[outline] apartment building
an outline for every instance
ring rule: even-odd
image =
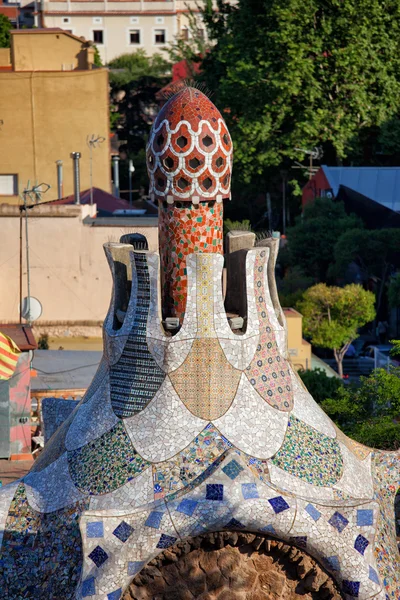
[[[140,48],[144,49],[148,55],[165,52],[166,47],[178,36],[189,37],[188,21],[189,11],[193,11],[201,22],[201,16],[198,6],[202,4],[196,0],[43,0],[40,13],[41,27],[59,27],[70,32],[75,35],[93,41],[98,48],[104,65],[121,54],[132,52]],[[200,23],[199,28],[204,31]]]
[[[57,162],[63,161],[63,195],[71,195],[74,189],[72,152],[81,152],[81,190],[90,187],[90,153],[87,140],[93,134],[104,137],[104,141],[93,153],[92,169],[95,186],[111,192],[109,129],[108,69],[93,68],[94,50],[90,43],[59,29],[21,29],[12,31],[10,48],[0,49],[0,203],[16,204],[20,203],[20,193],[28,183],[43,182],[52,186],[46,195],[46,200],[57,199]]]

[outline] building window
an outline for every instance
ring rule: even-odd
[[[71,21],[70,17],[63,17],[62,21],[64,25],[65,24],[70,24],[71,22]]]
[[[185,41],[188,41],[189,39],[189,29],[187,28],[183,28],[181,31],[181,39]]]
[[[103,44],[103,30],[93,30],[93,42],[97,44]]]
[[[166,40],[166,33],[164,29],[156,29],[154,33],[155,35],[155,44],[165,44]]]
[[[141,42],[140,39],[140,30],[134,29],[136,30],[130,30],[129,33],[129,43],[133,45],[142,43]]]
[[[93,17],[93,24],[102,24],[103,22],[103,21],[102,17]]]
[[[162,24],[164,24],[164,17],[163,17],[157,16],[159,17],[155,17],[155,23],[159,25]]]
[[[139,24],[139,17],[135,17],[137,16],[133,17],[130,17],[130,24]]]
[[[8,174],[6,175],[0,175],[0,195],[14,196],[18,196],[18,176],[15,174]]]

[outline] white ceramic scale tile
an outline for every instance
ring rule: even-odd
[[[146,460],[153,462],[160,462],[170,458],[183,449],[203,430],[207,421],[194,416],[184,405],[178,396],[167,376],[161,387],[153,399],[144,410],[130,418],[125,419],[124,423],[129,436],[137,452]]]
[[[144,566],[165,548],[174,543],[178,537],[165,506],[163,510],[153,511],[137,511],[116,517],[105,516],[102,512],[82,515],[80,523],[84,550],[84,559],[81,590],[81,595],[86,586],[90,585],[95,592],[90,597],[98,600],[112,596],[115,592],[115,599],[120,598],[117,594],[118,590],[122,592],[134,577],[138,563]]]
[[[306,498],[317,500],[333,500],[334,497],[333,492],[331,487],[315,486],[304,481],[297,477],[293,476],[276,466],[270,461],[268,463],[268,467],[272,484],[287,492],[296,494],[296,496]]]
[[[343,459],[343,474],[341,478],[333,487],[336,489],[349,494],[352,498],[364,498],[371,499],[374,494],[373,483],[371,469],[371,453],[363,460],[358,459],[340,440],[339,443]]]
[[[118,423],[119,419],[115,414],[111,405],[109,379],[107,375],[107,378],[87,402],[78,407],[75,417],[70,426],[66,436],[65,445],[67,450],[70,451],[77,449],[96,439],[111,429]]]
[[[296,517],[289,535],[294,539],[302,540],[305,548],[309,553],[316,557],[341,585],[345,597],[356,597],[362,600],[366,600],[380,594],[381,586],[376,580],[377,576],[377,569],[373,552],[375,527],[359,527],[359,516],[360,509],[372,514],[375,523],[378,512],[378,507],[376,503],[371,503],[349,506],[344,503],[332,503],[331,507],[315,502],[308,502],[299,498]],[[354,596],[348,593],[351,589],[355,590]]]
[[[15,493],[20,482],[19,480],[0,488],[0,549],[4,533],[4,529],[6,522],[10,505],[13,499]]]
[[[107,510],[108,514],[115,516],[122,514],[153,502],[154,497],[152,471],[151,467],[121,487],[110,493],[90,497],[90,501],[89,508],[87,512],[103,510]]]
[[[288,413],[276,410],[261,398],[251,385],[246,376],[242,373],[237,393],[228,411],[221,417],[212,422],[226,438],[236,447],[246,453],[257,458],[267,459],[274,455],[280,448],[284,439],[288,421]]]
[[[67,452],[43,470],[37,473],[29,473],[24,479],[27,498],[30,505],[34,510],[44,513],[52,512],[73,504],[85,498],[87,495],[82,494],[74,484],[69,473]]]
[[[299,379],[299,376],[294,371],[291,365],[289,365],[290,373],[294,396],[294,405],[291,414],[303,421],[318,431],[332,438],[336,438],[336,432],[332,422],[326,414],[322,410],[309,393],[303,386]]]

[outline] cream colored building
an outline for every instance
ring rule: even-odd
[[[87,136],[94,134],[104,137],[105,142],[93,152],[93,181],[96,186],[107,191],[111,191],[109,128],[108,70],[93,68],[93,47],[87,42],[62,30],[13,30],[10,51],[3,49],[0,54],[0,203],[19,204],[19,195],[28,183],[44,182],[52,186],[44,199],[49,200],[57,198],[57,161],[63,161],[63,196],[73,194],[73,168],[71,152],[80,152],[81,190],[90,187],[90,166]]]
[[[96,215],[96,205],[64,205],[42,204],[30,209],[28,218],[31,295],[41,301],[43,312],[37,324],[82,324],[89,326],[103,321],[110,301],[111,285],[111,275],[102,244],[112,241],[117,242],[124,233],[138,232],[146,236],[150,250],[156,251],[158,247],[158,216],[125,219],[111,218],[90,218]],[[1,233],[0,254],[0,323],[11,323],[19,321],[19,210],[17,206],[0,205],[0,229]],[[22,297],[27,297],[27,276],[25,246],[25,237],[23,237]]]
[[[288,345],[288,354],[293,365],[298,369],[312,369],[312,347],[310,343],[303,339],[302,334],[302,316],[299,312],[292,308],[285,308],[284,313],[287,323]]]
[[[200,30],[205,31],[201,24],[201,18],[198,8],[199,2],[195,0],[91,0],[43,0],[41,7],[42,26],[49,27],[60,27],[94,42],[98,48],[104,65],[121,54],[132,52],[140,48],[144,49],[149,56],[157,52],[163,53],[170,42],[180,36],[187,37],[191,34],[188,29],[188,14],[189,9],[198,14]]]

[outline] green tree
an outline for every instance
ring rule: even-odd
[[[356,263],[360,269],[363,282],[367,282],[369,278],[374,277],[380,282],[377,291],[377,312],[379,313],[389,274],[395,266],[400,266],[400,257],[399,253],[400,243],[400,229],[394,229],[369,230],[357,229],[345,231],[340,235],[334,248],[334,263],[330,270],[331,274],[339,275],[345,271],[351,262]]]
[[[169,82],[170,64],[159,54],[148,57],[143,49],[136,52],[127,54],[116,58],[109,63],[110,75],[111,99],[110,104],[112,129],[126,143],[120,149],[126,151],[129,158],[133,159],[135,167],[135,185],[146,188],[148,184],[146,165],[145,148],[151,126],[159,110],[160,104],[158,96],[161,90]],[[125,186],[124,177],[125,169],[121,169],[121,186]]]
[[[226,2],[218,0],[219,12],[205,11],[209,35],[216,45],[203,61],[203,78],[209,88],[214,91],[217,105],[231,109],[227,116],[235,145],[235,157],[240,175],[248,182],[269,167],[304,157],[296,148],[309,148],[322,144],[329,160],[342,160],[357,151],[360,141],[360,132],[389,120],[398,111],[400,104],[400,6],[397,0],[305,0],[239,0],[237,6],[228,6]]]
[[[288,229],[288,243],[292,264],[301,267],[305,275],[313,278],[318,281],[326,281],[327,273],[332,261],[333,252],[339,238],[346,230],[352,230],[356,227],[362,227],[362,222],[354,215],[347,215],[343,204],[329,199],[323,199],[317,198],[314,203],[305,207],[303,215],[297,219],[296,225]]]
[[[359,285],[351,284],[341,288],[334,286],[329,287],[325,284],[319,283],[305,291],[299,308],[303,316],[304,333],[310,337],[313,345],[333,350],[338,369],[339,376],[343,377],[343,358],[351,342],[358,337],[358,329],[375,318],[374,300],[374,294],[365,290]]]
[[[400,306],[400,272],[398,272],[389,280],[388,295],[389,304],[391,308],[396,308]]]
[[[329,377],[323,369],[318,368],[310,370],[300,370],[299,375],[307,389],[313,397],[315,401],[319,403],[319,404],[328,398],[336,398],[343,387],[343,383],[342,380],[336,377]]]
[[[335,395],[321,402],[321,406],[325,411],[347,435],[368,446],[395,451],[400,445],[400,424],[398,420],[400,405],[400,367],[391,367],[388,373],[385,369],[375,369],[369,377],[360,377],[360,387],[356,389],[342,386]]]
[[[13,28],[11,21],[4,15],[0,13],[0,48],[6,48],[10,47],[10,32]]]
[[[94,50],[94,62],[93,64],[97,67],[102,67],[103,65],[98,47],[94,44],[93,46]]]

